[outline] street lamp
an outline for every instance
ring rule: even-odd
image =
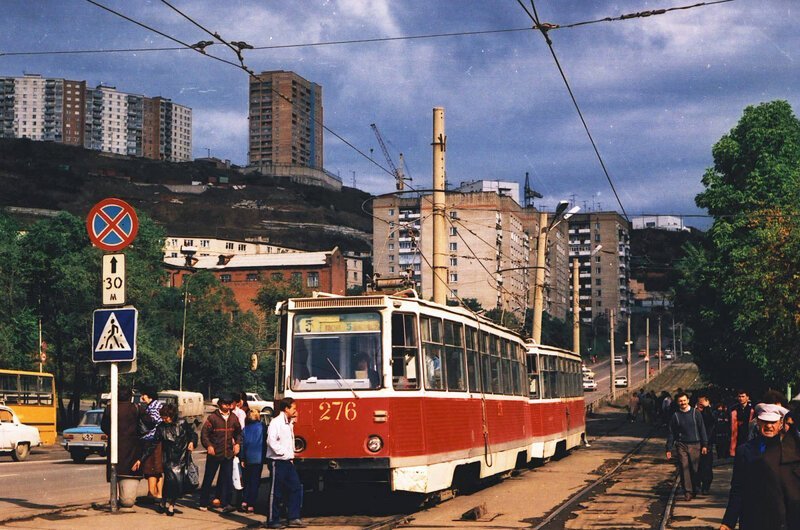
[[[179,392],[183,390],[182,386],[183,380],[185,349],[186,326],[188,302],[188,286],[190,275],[187,273],[182,276],[184,291],[184,304],[183,313],[182,334],[180,350]],[[187,270],[190,272],[194,271],[192,259],[198,250],[192,246],[182,246],[180,251],[185,257]]]
[[[562,221],[567,219],[576,213],[580,210],[580,206],[575,206],[567,211],[569,205],[569,201],[560,201],[549,224],[547,220],[548,213],[544,212],[540,212],[538,237],[537,240],[537,255],[535,280],[534,301],[533,329],[532,331],[533,339],[537,344],[541,343],[544,279],[544,270],[546,259],[546,243],[549,232]]]

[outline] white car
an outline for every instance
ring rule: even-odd
[[[22,424],[17,416],[11,408],[0,405],[0,453],[10,453],[14,461],[23,461],[28,457],[31,448],[41,446],[41,440],[39,432],[35,427]]]
[[[274,407],[273,402],[262,399],[257,393],[249,392],[245,392],[247,398],[247,402],[248,406],[252,409],[258,410],[260,413],[265,414],[265,413],[272,414]]]
[[[617,364],[622,364],[625,362],[623,356],[619,355],[615,355],[614,358],[614,363]]]
[[[583,381],[583,390],[586,391],[593,391],[597,389],[597,384],[594,380],[593,378],[584,378]]]
[[[627,387],[628,385],[627,375],[617,375],[616,377],[615,375],[614,383],[615,387]]]
[[[664,353],[664,359],[667,360],[673,360],[674,358],[673,354],[670,350],[666,350]]]
[[[581,368],[584,379],[594,379],[595,377],[595,373],[589,368],[585,365],[581,365],[583,366]]]

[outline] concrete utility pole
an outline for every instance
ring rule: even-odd
[[[673,354],[674,358],[677,358],[677,349],[675,335],[675,324],[674,313],[671,315],[672,319],[672,346]]]
[[[632,385],[632,373],[631,350],[632,343],[631,338],[631,317],[628,313],[627,320],[627,338],[626,342],[627,350],[627,362],[626,373],[629,389]]]
[[[444,306],[447,300],[448,280],[448,271],[447,262],[448,254],[446,232],[446,218],[445,173],[445,161],[446,141],[444,119],[444,109],[436,106],[433,110],[433,137],[432,141],[433,155],[433,227],[433,301]]]
[[[548,220],[546,212],[540,212],[537,242],[537,254],[535,274],[534,307],[532,338],[536,344],[541,344],[543,302],[545,270],[545,263],[546,243],[548,228]]]
[[[645,380],[647,384],[650,379],[650,317],[647,317],[646,322],[646,335],[645,358]]]
[[[662,367],[662,355],[663,357],[662,348],[662,333],[661,320],[661,316],[659,316],[658,321],[658,372],[661,373]]]
[[[579,291],[579,262],[578,258],[574,258],[573,261],[573,351],[578,355],[580,355],[580,314]]]
[[[610,338],[610,384],[612,401],[616,399],[615,379],[616,375],[615,362],[615,341],[614,337],[615,331],[614,310],[610,310],[609,324]]]

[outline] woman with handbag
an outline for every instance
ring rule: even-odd
[[[162,506],[168,516],[173,516],[176,499],[184,494],[184,484],[188,464],[195,465],[191,462],[190,455],[197,443],[197,435],[192,427],[184,420],[179,420],[176,406],[167,402],[161,409],[161,415],[162,421],[155,430],[154,442],[161,443],[164,473],[164,483],[162,495]],[[145,447],[141,459],[135,463],[133,469],[137,469],[154,448],[154,444]]]

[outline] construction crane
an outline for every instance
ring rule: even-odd
[[[400,153],[400,167],[398,168],[394,163],[390,155],[382,137],[375,123],[372,123],[370,126],[373,130],[386,161],[390,168],[392,173],[395,177],[396,181],[396,189],[401,192],[404,188],[404,181],[412,179],[404,175],[403,168],[404,162],[402,153]]]

